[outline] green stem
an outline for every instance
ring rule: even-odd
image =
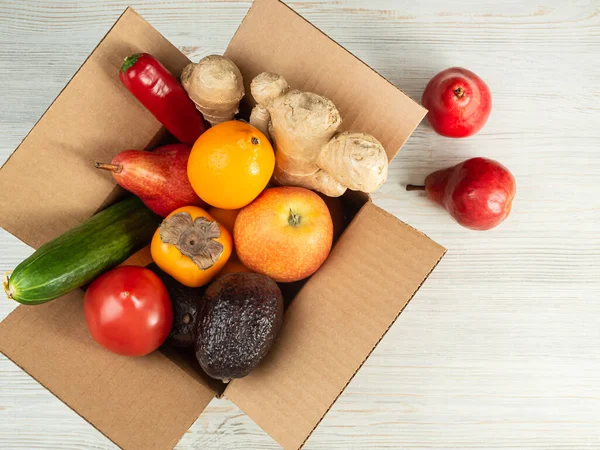
[[[299,225],[301,221],[301,216],[298,214],[293,212],[291,208],[289,211],[288,224],[289,222],[290,226],[294,226],[294,227]]]
[[[123,64],[121,68],[121,72],[124,73],[135,64],[141,55],[139,54],[134,54],[130,56],[125,58]]]

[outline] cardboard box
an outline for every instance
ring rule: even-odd
[[[304,284],[286,311],[281,335],[264,362],[250,375],[225,386],[204,377],[195,362],[168,352],[156,352],[144,358],[125,358],[103,350],[91,340],[82,315],[82,290],[77,290],[53,302],[33,307],[20,306],[0,324],[0,351],[123,449],[172,449],[214,396],[222,394],[232,401],[287,450],[301,447],[446,251],[429,238],[374,205],[367,196],[351,192],[343,198],[353,219],[321,269]],[[117,198],[121,192],[110,176],[94,170],[93,160],[109,160],[122,149],[150,147],[163,133],[155,119],[122,87],[117,75],[124,57],[136,52],[152,53],[177,75],[189,60],[130,8],[126,10],[0,171],[0,226],[35,248],[81,222]],[[225,53],[239,65],[247,84],[262,70],[282,73],[294,88],[317,92],[332,99],[342,114],[345,129],[372,133],[383,143],[391,160],[427,112],[356,58],[277,0],[256,0]]]

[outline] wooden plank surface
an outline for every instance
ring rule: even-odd
[[[441,69],[459,64],[481,75],[493,90],[494,110],[483,132],[467,140],[449,140],[436,135],[422,124],[392,164],[388,183],[374,196],[376,203],[449,248],[447,255],[308,441],[306,449],[600,449],[600,130],[600,1],[491,1],[315,0],[289,2],[292,7],[418,101],[426,82]],[[0,162],[8,157],[129,2],[119,0],[1,1],[0,6]],[[404,184],[420,182],[428,172],[477,155],[497,159],[514,171],[519,189],[511,218],[497,230],[481,234],[462,229],[420,195],[404,192]],[[115,449],[114,445],[4,357],[0,359],[0,449]],[[249,1],[172,2],[142,0],[131,4],[192,59],[223,51],[249,7]],[[229,401],[215,399],[178,445],[178,450],[266,449],[279,447]],[[0,273],[11,269],[32,250],[0,230]],[[0,319],[16,306],[0,300]]]

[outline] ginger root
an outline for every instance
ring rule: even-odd
[[[369,134],[344,132],[335,136],[322,149],[317,160],[317,165],[323,170],[332,174],[333,178],[341,184],[352,190],[370,193],[378,189],[387,179],[388,167],[388,160],[386,152],[380,142]]]
[[[256,107],[252,110],[249,121],[249,123],[259,129],[265,136],[270,137],[269,132],[270,115],[266,105],[270,105],[273,99],[280,97],[289,91],[289,87],[287,82],[281,75],[265,72],[254,78],[251,84],[251,93],[257,103]]]
[[[330,100],[317,94],[292,90],[281,96],[274,99],[266,107],[270,114],[270,134],[276,146],[276,163],[280,169],[293,175],[308,175],[316,173],[319,169],[315,162],[322,148],[333,136],[341,123],[341,117],[338,111]]]
[[[308,175],[293,175],[281,169],[276,165],[273,175],[273,179],[277,184],[285,186],[299,186],[318,191],[330,197],[338,197],[344,194],[347,188],[339,183],[326,172],[322,170],[318,170],[316,173]]]
[[[283,185],[297,185],[318,191],[330,197],[340,197],[347,189],[373,192],[383,184],[387,177],[388,159],[382,145],[372,136],[364,133],[336,133],[341,123],[341,117],[335,105],[327,98],[313,93],[289,90],[287,82],[280,75],[269,73],[262,73],[255,78],[251,85],[251,93],[257,103],[252,112],[250,123],[262,130],[267,129],[275,145],[276,154],[275,181]]]
[[[197,64],[191,63],[184,68],[181,77],[181,81],[184,88],[206,120],[212,125],[232,120],[239,109],[239,104],[244,94],[243,77],[237,66],[230,60],[220,55],[211,55],[200,60]]]

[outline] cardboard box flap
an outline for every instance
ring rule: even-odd
[[[127,9],[4,165],[0,171],[0,226],[34,248],[61,234],[91,216],[105,201],[116,185],[111,175],[94,168],[94,161],[110,161],[115,154],[129,148],[144,149],[161,130],[161,126],[155,119],[121,84],[118,74],[124,58],[136,52],[153,53],[172,73],[179,74],[189,60],[132,9]]]
[[[145,148],[161,131],[161,125],[127,92],[118,79],[118,71],[125,56],[144,51],[153,54],[177,75],[188,62],[187,58],[131,9],[127,9],[0,171],[0,226],[35,248],[88,218],[110,198],[116,187],[111,175],[94,169],[94,160],[110,161],[115,154],[127,148]],[[0,324],[0,351],[122,448],[129,449],[171,449],[177,442],[216,393],[197,373],[183,369],[158,351],[144,358],[127,358],[104,351],[91,339],[82,314],[82,291],[77,290],[51,303],[33,307],[20,306]]]
[[[77,290],[57,300],[34,307],[20,306],[0,324],[0,351],[116,444],[127,450],[150,449],[161,450],[172,449],[201,413],[215,395],[215,391],[199,376],[180,368],[159,351],[140,359],[116,355],[101,348],[92,340],[84,320],[82,308],[83,291]]]
[[[341,129],[372,133],[383,145],[391,161],[425,115],[427,111],[377,73],[278,0],[256,0],[228,47],[225,55],[233,60],[239,67],[243,75],[248,100],[252,101],[250,94],[250,83],[255,76],[265,71],[278,73],[284,76],[292,88],[314,92],[330,98],[340,111],[343,121]]]
[[[277,342],[261,365],[245,378],[232,381],[223,394],[238,406],[279,443],[287,449],[300,448],[377,344],[445,253],[445,249],[411,227],[369,202],[360,211],[341,237],[324,265],[313,275],[293,301],[284,317],[284,324]]]

